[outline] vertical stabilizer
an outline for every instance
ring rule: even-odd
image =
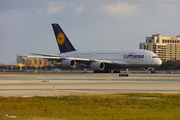
[[[52,24],[52,25],[54,32],[57,43],[60,51],[62,53],[73,51],[75,51],[75,49],[65,34],[59,25],[55,23]]]

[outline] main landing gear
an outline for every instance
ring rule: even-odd
[[[114,70],[113,73],[121,73],[120,70]]]
[[[111,70],[94,70],[94,73],[111,73]]]
[[[94,70],[94,73],[111,73],[111,70]],[[113,73],[120,73],[120,70],[114,70]]]

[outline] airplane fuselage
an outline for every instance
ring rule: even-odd
[[[108,64],[108,66],[106,64],[106,68],[108,67],[108,69],[117,69],[127,67],[154,67],[159,66],[162,62],[157,56],[156,54],[150,51],[144,50],[140,50],[136,49],[138,50],[94,50],[78,51],[74,51],[65,53],[61,53],[60,56],[63,57],[67,57],[84,58],[100,60],[102,60],[113,61],[111,62],[115,64],[114,65]]]

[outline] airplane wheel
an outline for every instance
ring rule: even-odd
[[[101,70],[94,70],[94,73],[103,73],[103,71]]]
[[[111,73],[111,70],[94,70],[94,73]]]
[[[155,69],[153,68],[151,68],[151,73],[155,73]]]
[[[111,70],[104,70],[104,73],[111,73]]]
[[[121,73],[120,70],[114,70],[113,73]]]
[[[100,71],[98,70],[94,70],[94,73],[100,73]]]

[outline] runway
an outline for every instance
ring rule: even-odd
[[[19,97],[19,96],[23,97],[38,96],[55,96],[64,95],[87,94],[95,94],[118,93],[180,93],[180,74],[131,74],[127,77],[123,77],[118,74],[111,74],[113,73],[105,74],[82,73],[54,74],[40,74],[36,73],[32,74],[24,73],[0,73],[0,96],[8,97],[11,96]]]

